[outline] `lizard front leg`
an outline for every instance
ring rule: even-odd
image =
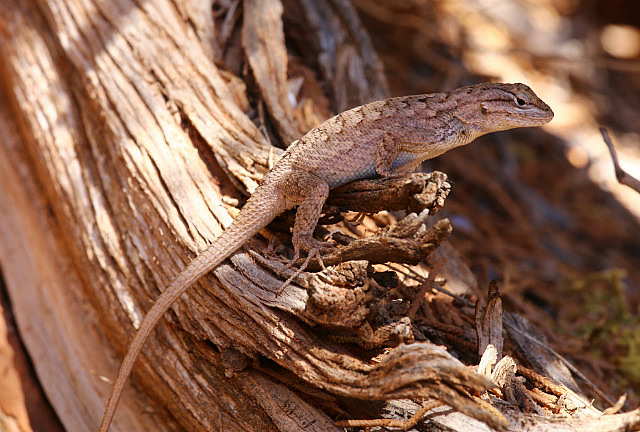
[[[390,129],[377,146],[375,164],[377,173],[383,177],[402,177],[413,171],[421,162],[437,155],[442,152],[438,145],[439,140],[432,130],[415,127],[399,129]]]

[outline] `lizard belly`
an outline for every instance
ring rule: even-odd
[[[378,176],[375,166],[376,150],[376,146],[366,146],[354,144],[333,151],[328,155],[323,155],[321,163],[317,164],[316,172],[320,174],[328,184],[331,189],[345,184],[355,180],[375,178]]]
[[[415,163],[416,155],[412,153],[406,152],[400,152],[394,161],[393,160],[392,169],[394,172],[398,171],[402,171],[405,166],[409,164]]]
[[[358,170],[351,171],[350,173],[343,173],[342,175],[336,174],[330,177],[330,178],[327,182],[330,188],[334,188],[345,184],[355,180],[370,179],[378,177],[377,172],[374,165],[368,165],[370,166],[362,167]]]
[[[375,164],[360,164],[356,162],[351,164],[352,165],[349,170],[336,170],[329,175],[327,182],[330,188],[334,188],[356,180],[380,178],[380,176],[375,167]],[[407,166],[415,162],[416,158],[415,154],[407,152],[401,152],[394,161],[392,167],[393,171],[402,171],[402,168]]]

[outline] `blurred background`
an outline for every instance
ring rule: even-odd
[[[451,219],[455,230],[449,241],[460,251],[485,291],[489,280],[498,280],[506,310],[521,313],[541,327],[555,349],[569,358],[613,399],[626,392],[630,397],[626,407],[635,409],[640,401],[640,194],[616,181],[611,157],[597,127],[604,126],[609,130],[625,171],[640,178],[640,2],[619,0],[467,0],[435,1],[353,0],[384,64],[392,95],[435,92],[485,80],[527,83],[555,110],[554,121],[542,128],[493,134],[429,163],[432,168],[448,173],[453,188],[443,214]]]

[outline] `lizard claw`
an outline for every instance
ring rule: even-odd
[[[279,274],[281,274],[287,270],[289,270],[295,263],[300,257],[300,251],[298,250],[296,250],[294,255],[292,259],[279,271]]]
[[[314,249],[309,252],[307,257],[303,263],[283,284],[276,293],[276,296],[279,296],[288,285],[305,270],[309,263],[312,258],[317,255],[319,260],[321,262],[320,254],[318,249]],[[294,261],[292,260],[287,267],[291,267]]]
[[[317,257],[322,269],[326,269],[321,256],[321,251],[334,246],[334,242],[322,242],[315,240],[311,235],[301,234],[303,235],[294,234],[292,240],[295,252],[294,256],[284,268],[279,272],[281,273],[292,267],[299,258],[301,250],[305,250],[308,254],[305,260],[299,268],[295,271],[293,275],[288,278],[276,293],[276,297],[298,276],[305,270],[312,258]]]

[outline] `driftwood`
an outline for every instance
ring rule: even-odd
[[[57,0],[43,1],[0,2],[3,30],[0,34],[2,101],[0,108],[0,262],[21,334],[49,399],[67,431],[96,430],[116,370],[138,323],[168,281],[229,224],[243,195],[251,192],[288,143],[331,113],[386,96],[386,85],[378,59],[350,4],[344,0],[178,2],[82,2]],[[275,294],[284,279],[288,234],[277,221],[263,236],[286,244],[274,256],[259,236],[198,284],[167,315],[145,347],[116,416],[114,430],[337,431],[334,419],[380,414],[399,400],[434,399],[449,406],[436,408],[427,420],[463,430],[520,428],[530,418],[520,412],[499,412],[494,378],[466,366],[442,348],[425,340],[430,328],[412,322],[410,289],[375,263],[421,264],[443,243],[451,229],[447,220],[434,221],[429,217],[441,207],[449,187],[444,176],[436,174],[402,180],[362,182],[335,191],[327,207],[364,212],[401,209],[417,212],[364,240],[336,234],[340,248],[324,257],[325,271],[316,262],[279,296]],[[448,281],[472,289],[472,279],[453,251],[441,247],[448,259],[442,270]],[[638,412],[614,416],[619,427],[637,423]],[[402,410],[408,416],[417,409],[409,401]],[[424,295],[426,286],[416,290],[415,300]]]

